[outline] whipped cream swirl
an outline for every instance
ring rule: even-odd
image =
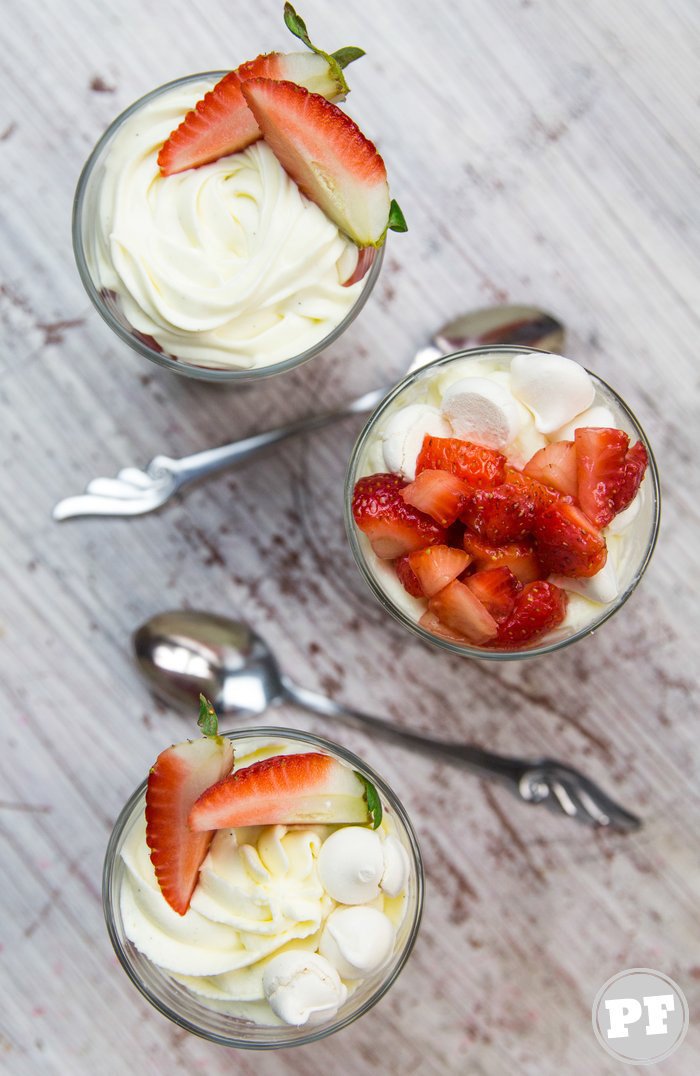
[[[156,161],[159,148],[184,115],[215,83],[209,80],[179,85],[154,97],[125,120],[113,137],[99,170],[92,177],[100,186],[95,196],[94,245],[88,256],[91,273],[103,290],[116,293],[122,312],[134,330],[154,338],[165,353],[197,366],[245,369],[262,367],[290,359],[320,342],[342,321],[360,296],[365,280],[343,287],[357,263],[357,248],[295,185],[264,141],[207,165],[167,177],[161,175]]]

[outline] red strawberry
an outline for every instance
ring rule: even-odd
[[[343,287],[348,287],[364,278],[369,271],[376,258],[376,250],[370,247],[366,247],[359,250],[357,263],[352,273],[343,283]]]
[[[616,513],[621,512],[630,505],[636,495],[645,474],[648,463],[648,453],[642,442],[638,441],[629,450],[626,455],[623,474],[620,485],[614,498],[614,505]]]
[[[498,647],[514,647],[530,641],[559,625],[565,617],[567,604],[567,596],[565,592],[553,584],[541,580],[527,584],[518,596],[511,615],[500,624],[497,637],[491,644]]]
[[[406,503],[428,514],[441,525],[447,527],[455,522],[466,505],[468,496],[472,489],[466,482],[447,471],[441,470],[423,470],[414,481],[404,488],[401,494]]]
[[[445,530],[437,525],[430,517],[406,504],[400,494],[406,483],[397,475],[390,473],[380,473],[358,480],[354,490],[352,508],[356,525],[367,535],[377,556],[383,559],[394,559],[412,551],[445,542]]]
[[[292,80],[329,97],[334,97],[344,92],[344,81],[340,67],[334,70],[323,56],[312,52],[283,54],[274,52],[261,55],[224,76],[195,106],[163,144],[158,156],[158,165],[165,176],[205,164],[242,149],[261,137],[261,130],[241,91],[242,82],[252,78],[261,77]]]
[[[427,610],[419,620],[419,625],[432,634],[463,645],[471,645],[470,640],[462,634],[449,628],[441,622],[433,612]]]
[[[414,597],[423,597],[424,593],[420,582],[410,564],[409,557],[413,554],[406,554],[396,560],[394,565],[397,575],[405,590]]]
[[[435,545],[423,550],[411,553],[408,558],[410,566],[418,580],[423,594],[429,598],[434,595],[463,572],[468,566],[470,559],[467,553],[459,549],[452,548],[446,545]]]
[[[575,442],[577,459],[578,495],[580,506],[592,523],[601,528],[610,523],[616,512],[615,503],[622,483],[629,444],[629,438],[622,430],[616,429],[583,427],[575,430]]]
[[[558,493],[554,488],[546,485],[527,474],[507,466],[505,477],[507,483],[525,488],[534,502],[537,509],[546,507],[558,500],[563,495]],[[565,499],[570,500],[567,496]]]
[[[207,735],[202,738],[173,745],[159,755],[149,774],[146,795],[146,839],[158,883],[166,901],[180,916],[186,913],[196,884],[200,867],[206,855],[213,836],[212,832],[191,833],[186,823],[192,806],[203,792],[230,772],[233,764],[233,749],[229,739],[216,735]]]
[[[535,514],[535,503],[525,486],[504,483],[491,490],[474,490],[460,518],[470,530],[487,541],[497,545],[524,538],[531,532]]]
[[[496,621],[500,622],[510,616],[518,596],[524,587],[510,569],[504,566],[480,570],[475,573],[464,578],[465,583],[491,614]]]
[[[506,459],[500,452],[456,438],[443,438],[426,435],[417,460],[416,469],[417,474],[430,469],[445,470],[463,479],[473,487],[480,488],[491,488],[504,482]]]
[[[523,470],[525,474],[543,484],[573,498],[577,497],[577,464],[576,447],[574,441],[560,441],[551,443],[536,452],[525,466]]]
[[[497,635],[498,625],[496,621],[474,594],[464,583],[454,580],[429,600],[429,611],[435,614],[443,625],[465,636],[472,644],[481,645],[487,643]]]
[[[534,532],[537,555],[545,574],[554,573],[574,577],[591,577],[605,565],[607,554],[605,539],[582,511],[574,505],[559,501],[537,515]]]
[[[382,245],[388,228],[392,211],[385,165],[374,144],[364,136],[355,122],[337,106],[293,82],[256,78],[242,84],[243,95],[272,151],[303,193],[320,207],[328,217],[360,247]]]
[[[196,833],[209,830],[258,825],[309,823],[336,824],[343,823],[366,824],[370,819],[370,802],[372,806],[375,827],[381,820],[381,807],[375,790],[348,767],[321,752],[306,753],[275,756],[238,770],[205,791],[190,810],[189,827]]]
[[[491,545],[479,537],[466,532],[463,541],[465,551],[472,557],[476,570],[504,566],[509,568],[521,583],[527,583],[542,577],[543,573],[533,546],[530,542],[512,543],[500,546]]]

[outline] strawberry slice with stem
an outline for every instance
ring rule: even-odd
[[[304,22],[290,4],[285,4],[284,20],[291,32],[305,44],[310,51],[289,53],[272,52],[245,63],[226,75],[200,100],[163,144],[158,156],[158,164],[164,177],[202,165],[243,149],[261,137],[262,133],[241,92],[241,85],[248,79],[259,77],[288,80],[304,86],[309,90],[332,99],[344,98],[349,91],[343,69],[364,54],[364,50],[349,46],[329,55],[311,42]]]
[[[381,801],[375,788],[370,781],[333,758],[318,751],[298,754],[274,756],[238,770],[205,791],[191,808],[188,824],[194,833],[244,826],[281,824],[365,824],[371,821],[375,829],[380,824],[382,815]]]
[[[388,229],[406,230],[405,222],[396,203],[391,202],[385,164],[377,149],[347,114],[323,97],[289,81],[277,81],[266,78],[251,78],[240,85],[243,95],[268,144],[304,195],[317,204],[334,223],[361,248],[382,246]]]
[[[206,856],[213,836],[212,832],[191,833],[186,822],[193,805],[205,790],[219,781],[231,771],[234,759],[233,748],[230,739],[218,735],[216,713],[206,699],[201,695],[199,724],[204,734],[202,738],[178,743],[161,752],[149,774],[146,793],[146,839],[157,880],[164,898],[173,910],[182,916],[188,909],[197,881],[200,867]]]

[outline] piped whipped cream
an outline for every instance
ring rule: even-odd
[[[619,427],[634,439],[638,436],[612,395],[596,384],[581,365],[563,356],[500,353],[496,355],[458,358],[415,380],[393,403],[377,424],[358,464],[357,477],[390,470],[412,479],[415,475],[415,453],[419,452],[424,434],[459,437],[503,451],[511,465],[521,469],[534,453],[553,441],[574,439],[575,428],[586,426]],[[602,611],[629,588],[643,558],[653,507],[646,476],[634,501],[602,531],[609,551],[605,567],[596,575],[587,580],[552,576],[550,580],[567,591],[568,601],[565,621],[537,643],[566,638],[598,619]],[[417,622],[427,610],[426,599],[412,597],[402,585],[391,562],[378,559],[365,535],[358,531],[358,539],[375,577],[393,604]],[[438,433],[439,423],[447,424],[448,432]],[[410,423],[400,421],[403,413],[410,413]],[[402,459],[401,469],[394,466],[397,459]],[[548,394],[559,396],[554,404]]]
[[[189,909],[182,917],[172,910],[161,894],[146,842],[145,816],[140,813],[126,836],[121,853],[125,870],[119,897],[125,934],[142,954],[206,1003],[261,1024],[313,1024],[330,1019],[361,982],[389,961],[407,910],[411,883],[409,855],[396,833],[393,817],[385,806],[382,824],[376,831],[361,826],[273,825],[217,831],[202,867]],[[268,756],[309,749],[299,742],[266,744],[251,740],[236,746],[236,769]],[[333,918],[342,909],[362,913],[349,921]],[[355,921],[363,932],[363,941],[352,936]]]
[[[137,331],[153,338],[166,354],[195,365],[243,369],[263,367],[292,358],[319,343],[344,319],[360,296],[365,280],[343,287],[357,264],[357,247],[296,187],[264,140],[207,165],[164,178],[156,165],[159,147],[195,103],[215,84],[215,79],[181,84],[154,96],[124,121],[111,141],[94,182],[100,186],[94,197],[94,244],[89,267],[104,291],[115,293],[126,320]]]

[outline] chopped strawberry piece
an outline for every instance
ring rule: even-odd
[[[551,487],[561,493],[576,498],[578,489],[577,482],[577,460],[576,447],[573,441],[552,442],[536,452],[525,466],[523,470],[525,474],[546,486]]]
[[[591,577],[604,566],[607,555],[605,539],[585,514],[574,505],[559,501],[538,514],[535,524],[535,548],[545,574],[553,573],[573,577]]]
[[[510,616],[500,624],[497,637],[491,644],[497,647],[515,647],[531,641],[557,626],[562,622],[566,614],[567,596],[563,590],[551,583],[540,580],[527,584],[518,596]]]
[[[423,589],[419,580],[412,568],[410,564],[409,557],[416,554],[406,554],[396,560],[394,565],[397,575],[405,590],[415,598],[424,597]]]
[[[442,526],[448,527],[455,522],[467,504],[467,499],[473,488],[469,484],[447,471],[435,469],[422,471],[415,480],[403,489],[402,496],[406,503],[429,515]]]
[[[522,584],[506,565],[499,567],[483,569],[465,577],[464,582],[484,605],[496,621],[500,622],[510,616],[515,604],[516,599],[523,588]]]
[[[622,430],[616,429],[585,427],[575,430],[575,443],[577,459],[578,495],[580,506],[592,523],[601,528],[610,523],[616,512],[615,504],[625,473],[625,465],[630,439]]]
[[[418,580],[423,594],[429,598],[434,595],[462,573],[467,567],[470,561],[469,555],[462,550],[453,548],[446,545],[435,545],[423,550],[411,553],[408,558],[410,566]]]
[[[291,81],[277,81],[267,78],[254,78],[242,83],[242,93],[268,144],[282,165],[304,194],[319,206],[330,219],[360,247],[382,245],[389,225],[391,204],[385,164],[373,143],[364,136],[355,122],[337,106]]]
[[[506,457],[494,450],[455,438],[443,438],[426,435],[416,463],[416,474],[435,469],[447,471],[460,478],[474,488],[491,488],[502,483],[505,477]]]
[[[530,475],[507,466],[505,479],[507,483],[525,488],[534,502],[537,509],[546,507],[555,502],[563,495],[558,493],[554,488],[544,484]]]
[[[429,601],[429,611],[435,614],[444,626],[463,635],[473,644],[480,645],[487,643],[497,635],[499,625],[486,608],[466,585],[455,579]]]
[[[371,247],[364,247],[359,250],[357,263],[351,275],[343,282],[343,286],[348,287],[364,278],[364,276],[368,273],[376,258],[376,249]]]
[[[446,639],[450,641],[464,645],[471,645],[471,640],[464,635],[448,627],[441,622],[434,612],[427,610],[422,616],[418,622],[420,626],[430,633]]]
[[[205,791],[194,804],[189,815],[189,828],[196,833],[206,830],[259,825],[311,823],[337,824],[342,823],[366,824],[370,818],[365,786],[353,770],[327,755],[317,752],[274,756],[239,769]]]
[[[293,53],[285,54],[273,52],[261,55],[225,75],[194,107],[163,144],[158,156],[158,165],[165,176],[202,165],[243,149],[261,137],[262,132],[241,91],[242,82],[252,78],[263,77],[274,80],[291,79],[332,98],[342,92],[340,81],[343,73],[334,70],[323,56],[313,53]]]
[[[522,485],[504,483],[491,490],[474,490],[460,518],[469,529],[485,540],[496,545],[526,537],[531,532],[535,514],[535,503],[527,488]]]
[[[638,440],[629,450],[626,455],[622,479],[614,498],[615,513],[619,513],[629,506],[635,498],[648,466],[648,453],[642,442]]]
[[[521,583],[527,583],[543,577],[543,573],[533,545],[529,542],[510,543],[500,546],[492,545],[477,536],[466,532],[463,541],[465,550],[472,558],[477,570],[504,566],[509,568]]]
[[[367,535],[377,556],[381,559],[394,559],[412,551],[445,542],[445,531],[428,516],[407,504],[400,495],[406,484],[399,476],[391,473],[379,473],[359,480],[356,484],[353,496],[352,510],[356,525]]]
[[[146,839],[158,883],[166,901],[180,916],[186,913],[197,882],[199,869],[207,853],[213,834],[209,832],[191,833],[187,825],[188,815],[194,803],[205,790],[229,773],[233,764],[233,748],[227,737],[207,737],[171,746],[159,755],[149,774],[146,795]]]

